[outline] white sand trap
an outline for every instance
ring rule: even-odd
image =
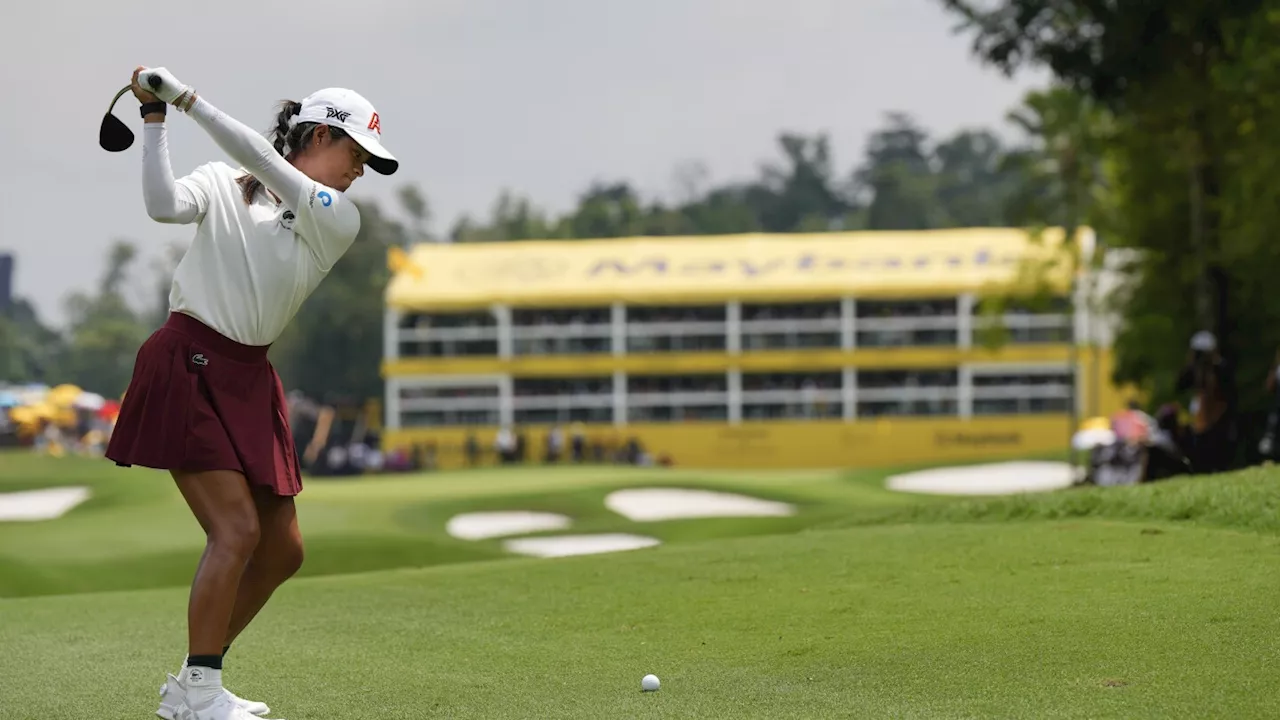
[[[1052,491],[1068,487],[1073,484],[1075,473],[1069,464],[1057,462],[1010,462],[993,464],[935,469],[893,476],[886,481],[888,488],[895,491],[947,495],[1000,495]]]
[[[678,519],[719,517],[788,516],[794,514],[795,508],[790,504],[759,499],[736,494],[697,490],[670,488],[621,489],[608,495],[604,503],[609,509],[633,521],[658,521]]]
[[[659,545],[660,541],[654,538],[620,533],[618,534],[605,534],[528,538],[508,540],[504,542],[504,547],[511,552],[545,558],[595,554],[632,550]]]
[[[62,516],[73,508],[90,498],[90,490],[85,487],[71,487],[9,493],[0,493],[0,521],[36,521],[53,519]]]
[[[446,531],[453,537],[468,540],[475,540],[563,529],[571,525],[571,519],[567,516],[551,513],[524,511],[506,511],[504,512],[484,512],[460,514],[453,517],[447,522]]]

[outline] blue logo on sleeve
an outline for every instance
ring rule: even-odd
[[[320,199],[323,206],[327,207],[331,205],[333,201],[331,194],[326,191],[320,191],[317,195]]]

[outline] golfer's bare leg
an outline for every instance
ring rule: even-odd
[[[296,573],[303,563],[304,551],[293,497],[280,497],[268,490],[255,488],[253,495],[257,510],[260,532],[258,545],[241,579],[228,632],[224,644],[229,646],[257,615],[277,588]]]
[[[190,655],[221,655],[242,577],[249,561],[258,546],[260,533],[258,515],[247,481],[241,473],[230,471],[186,473],[171,472],[187,503],[206,534],[206,546],[195,575],[189,600],[188,617]]]

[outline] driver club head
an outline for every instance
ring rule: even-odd
[[[134,141],[134,134],[126,124],[109,112],[104,115],[101,123],[99,137],[100,147],[109,152],[121,152],[131,147]]]
[[[104,115],[100,126],[99,143],[102,148],[109,152],[121,152],[131,147],[134,141],[134,134],[124,122],[112,114],[115,103],[131,88],[127,86],[115,95],[108,110]]]

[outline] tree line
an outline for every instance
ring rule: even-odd
[[[1140,250],[1114,303],[1123,323],[1115,343],[1118,380],[1138,383],[1155,402],[1171,398],[1191,334],[1202,329],[1214,331],[1224,355],[1236,364],[1238,389],[1246,410],[1269,402],[1261,390],[1280,349],[1280,305],[1272,297],[1280,262],[1275,236],[1280,205],[1280,107],[1274,100],[1280,87],[1280,3],[1275,0],[1164,0],[1160,2],[1102,2],[1083,0],[937,0],[960,20],[976,57],[1008,74],[1026,67],[1048,68],[1060,89],[1042,135],[1049,139],[1046,173],[1058,177],[1059,219],[1092,225],[1111,246]]]

